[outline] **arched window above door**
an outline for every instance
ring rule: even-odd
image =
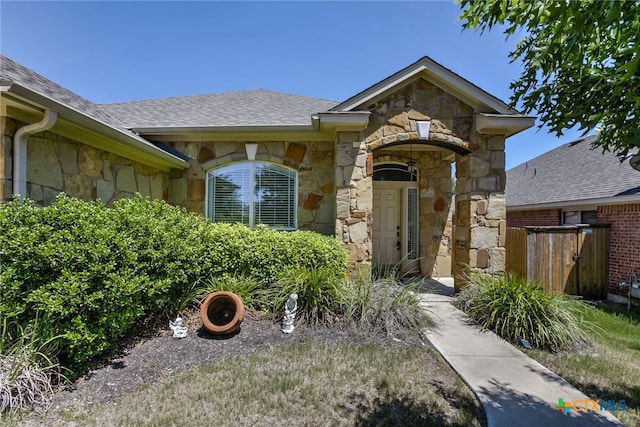
[[[406,181],[413,182],[417,181],[417,170],[410,172],[408,167],[406,164],[392,163],[384,163],[380,164],[374,165],[373,178],[374,181]]]

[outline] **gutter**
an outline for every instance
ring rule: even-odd
[[[343,112],[327,111],[311,115],[311,124],[276,124],[217,126],[182,126],[132,127],[131,130],[137,134],[146,136],[151,139],[169,136],[173,137],[187,135],[212,135],[229,133],[238,135],[243,134],[288,133],[322,133],[340,131],[360,131],[365,129],[369,122],[370,111]]]
[[[640,203],[640,194],[631,194],[633,195],[612,196],[608,197],[574,200],[531,204],[521,205],[506,205],[506,211],[540,210],[544,209],[561,208],[566,209],[577,208],[585,206],[612,205],[632,203]]]
[[[100,134],[130,146],[139,151],[151,155],[168,166],[174,168],[185,169],[189,167],[189,162],[165,151],[157,147],[152,143],[142,138],[123,129],[118,128],[97,118],[92,117],[74,108],[56,101],[48,96],[32,90],[18,83],[13,82],[7,86],[5,81],[0,83],[0,91],[39,106],[45,109],[54,109],[61,115],[75,123],[79,124]]]
[[[42,120],[38,123],[27,125],[19,129],[14,136],[13,174],[13,193],[18,196],[21,201],[26,197],[27,193],[27,140],[30,135],[48,130],[54,126],[57,120],[58,116],[57,112],[50,109],[46,109]]]

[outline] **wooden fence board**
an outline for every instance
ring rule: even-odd
[[[506,271],[517,276],[540,284],[548,293],[565,293],[593,299],[606,297],[608,277],[608,251],[609,229],[605,227],[569,226],[567,227],[542,227],[508,228],[505,241],[506,253]]]
[[[520,278],[526,279],[527,275],[527,231],[523,228],[507,228],[505,244],[506,248],[506,257],[505,261],[506,265],[506,270]]]

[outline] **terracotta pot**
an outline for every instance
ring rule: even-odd
[[[239,327],[244,318],[244,306],[241,298],[233,293],[225,291],[218,291],[207,296],[200,307],[200,314],[203,325],[206,330],[214,334],[229,334],[235,332]]]

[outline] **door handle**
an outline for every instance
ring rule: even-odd
[[[573,261],[576,262],[582,257],[578,254],[578,253],[574,251],[573,255],[572,256]]]

